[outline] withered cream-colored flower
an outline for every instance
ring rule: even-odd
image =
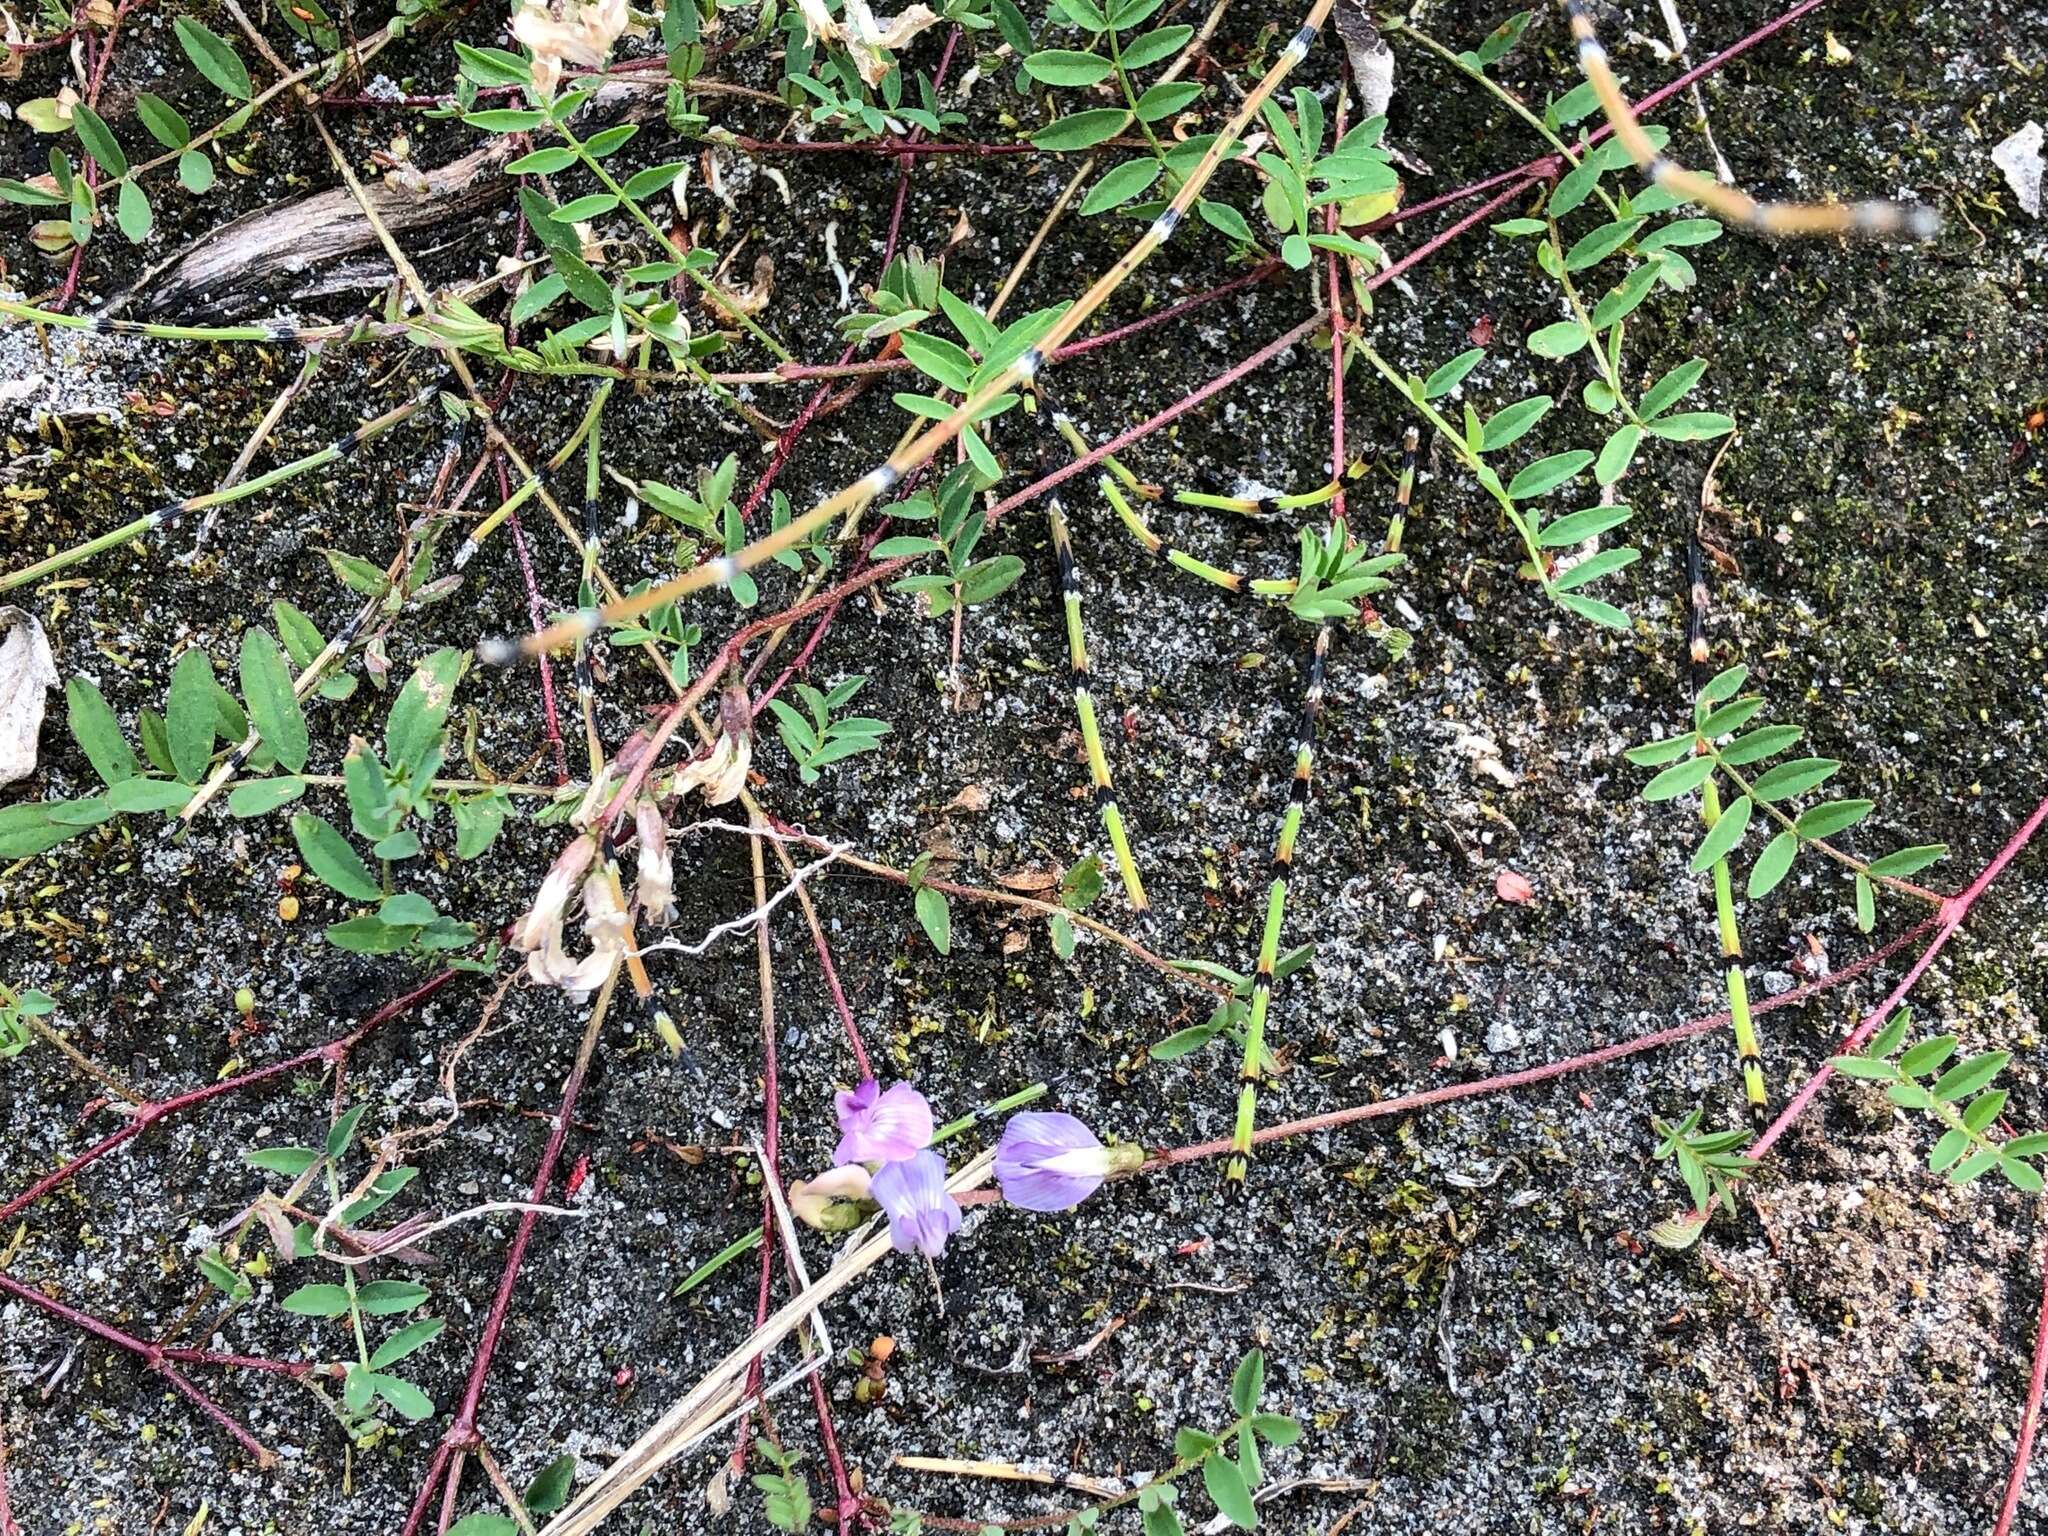
[[[544,879],[533,906],[515,929],[512,942],[517,949],[528,953],[541,949],[551,938],[559,946],[568,904],[595,853],[595,840],[589,837],[578,837],[564,848]]]
[[[751,760],[751,736],[744,734],[737,736],[721,732],[708,754],[687,764],[675,780],[678,793],[687,793],[691,788],[701,789],[706,803],[712,805],[724,804],[736,798],[745,784]]]
[[[625,950],[628,916],[614,896],[612,875],[603,867],[584,876],[595,854],[595,839],[581,836],[564,849],[545,878],[533,907],[514,931],[513,946],[527,953],[527,974],[538,985],[560,988],[581,999],[602,985]],[[564,930],[569,900],[581,877],[584,908],[583,930],[592,947],[587,956],[572,958],[565,949]]]
[[[797,0],[807,31],[813,37],[840,41],[847,47],[864,82],[871,87],[879,85],[891,65],[882,52],[900,48],[942,18],[924,4],[913,4],[885,21],[876,18],[866,0],[844,0],[844,20],[834,19],[826,10],[822,0]]]
[[[635,822],[638,839],[636,895],[643,912],[651,922],[664,925],[675,920],[676,910],[673,895],[673,864],[666,825],[656,800],[645,798],[635,806]]]
[[[536,85],[546,97],[555,95],[565,64],[593,68],[603,64],[631,19],[627,0],[522,0],[514,7],[511,29],[516,39],[534,52],[533,72]]]
[[[751,761],[752,741],[752,711],[744,690],[732,689],[721,695],[719,711],[720,732],[708,754],[685,765],[674,781],[678,796],[694,788],[702,789],[706,804],[717,805],[734,800],[745,786]]]
[[[616,892],[615,878],[609,869],[601,869],[589,875],[584,884],[585,916],[583,926],[585,935],[596,950],[624,951],[627,935],[628,915]]]

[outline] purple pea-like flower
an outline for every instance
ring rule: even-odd
[[[905,1159],[885,1163],[873,1176],[869,1190],[888,1216],[890,1240],[897,1251],[908,1251],[913,1247],[931,1259],[939,1256],[948,1237],[962,1224],[961,1208],[945,1187],[946,1163],[937,1153],[921,1149]]]
[[[1112,1170],[1136,1166],[1143,1158],[1141,1147],[1106,1148],[1086,1125],[1072,1116],[1056,1112],[1022,1112],[1007,1122],[995,1154],[995,1174],[1006,1202],[1038,1213],[1070,1210],[1098,1189]]]
[[[852,1092],[839,1092],[835,1099],[838,1121],[842,1134],[833,1157],[836,1164],[859,1162],[889,1164],[909,1159],[931,1144],[934,1128],[932,1113],[923,1095],[906,1083],[894,1083],[886,1091],[871,1077]]]

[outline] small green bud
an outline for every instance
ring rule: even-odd
[[[245,986],[237,989],[234,998],[234,1005],[238,1013],[246,1016],[252,1014],[256,1007],[256,996],[251,988]]]

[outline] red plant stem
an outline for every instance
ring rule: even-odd
[[[752,713],[757,717],[772,699],[798,674],[806,668],[819,645],[834,621],[842,604],[835,603],[820,616],[811,634],[797,655],[769,687],[752,700]],[[885,517],[864,537],[859,553],[851,568],[856,571],[862,570],[876,544],[884,537],[892,521]],[[764,652],[747,674],[746,683],[751,688],[770,653]]]
[[[2044,799],[1971,884],[1958,895],[1943,902],[1934,921],[1937,928],[1933,939],[1883,1002],[1842,1042],[1833,1055],[1843,1055],[1854,1051],[1882,1026],[1962,924],[1976,901],[2048,819],[2048,797]],[[1795,1095],[1745,1155],[1760,1160],[1803,1113],[1834,1073],[1833,1065],[1823,1064]]]
[[[1051,354],[1050,362],[1063,362],[1115,344],[1130,337],[1159,326],[1265,280],[1283,269],[1283,263],[1275,259],[1260,263],[1252,269],[1209,290],[1101,334],[1060,347]],[[773,371],[776,377],[787,380],[815,378],[844,379],[906,371],[915,365],[901,356],[863,363],[811,364],[783,364]]]
[[[897,247],[917,148],[924,139],[924,129],[916,128],[906,143],[906,152],[901,155],[898,179],[885,249],[892,255]],[[942,88],[963,29],[956,23],[950,30],[934,77],[933,92],[935,97]]]
[[[1724,1011],[1561,1061],[1468,1083],[1456,1084],[1271,1126],[1253,1134],[1256,1145],[1414,1111],[1446,1102],[1497,1094],[1579,1072],[1713,1031],[1728,1024],[1731,1016]],[[1927,919],[1847,966],[1774,997],[1753,1003],[1752,1013],[1760,1014],[1792,1005],[1851,980],[1892,956],[1936,925],[1937,919]],[[1228,1154],[1233,1143],[1227,1138],[1157,1151],[1139,1172]]]
[[[1536,185],[1539,179],[1533,177],[1515,183],[1483,205],[1369,277],[1365,285],[1368,290],[1374,290],[1428,260],[1445,246]]]
[[[252,1433],[177,1369],[163,1348],[145,1341],[20,1282],[0,1270],[0,1291],[56,1316],[68,1324],[139,1357],[147,1369],[166,1379],[266,1468],[276,1465],[276,1457]]]
[[[1028,142],[1002,143],[923,141],[916,137],[850,142],[782,140],[769,140],[733,135],[718,140],[747,153],[780,154],[870,154],[905,158],[948,155],[978,157],[1039,154],[1044,156],[1050,153]]]
[[[874,1076],[854,1015],[846,999],[821,924],[813,932],[814,943],[828,991],[845,1032],[861,1078],[865,1080]]]
[[[165,1358],[180,1364],[200,1364],[286,1375],[298,1380],[313,1375],[340,1375],[345,1373],[345,1366],[306,1361],[285,1361],[265,1357],[219,1352],[197,1348],[164,1346],[161,1351]]]
[[[2015,1455],[1993,1536],[2008,1536],[2016,1515],[2039,1423],[2044,1392],[2048,1390],[2048,1244],[2044,1244],[2042,1262],[2044,1282],[2033,1353],[2030,1384],[2022,1415]]]
[[[507,1251],[504,1267],[477,1346],[458,1411],[438,1445],[426,1477],[402,1528],[403,1536],[415,1536],[437,1483],[451,1456],[459,1457],[479,1443],[476,1423],[487,1375],[504,1327],[518,1275],[540,1213],[530,1209],[522,1212]],[[596,1041],[596,1029],[587,1028],[563,1090],[528,1197],[531,1206],[544,1204],[570,1127]],[[451,1514],[460,1471],[459,1464],[450,1470],[443,1521]],[[593,1015],[593,1027],[600,1017]]]
[[[1246,272],[1205,292],[1093,337],[1068,344],[1056,350],[1052,361],[1062,362],[1114,344],[1132,336],[1166,323],[1248,287],[1261,283],[1283,269],[1284,264],[1274,258],[1260,263]]]
[[[776,614],[753,621],[734,633],[664,714],[657,734],[657,749],[644,752],[606,809],[607,822],[616,821],[655,765],[667,729],[708,694],[749,641],[832,607],[852,594],[890,578],[914,562],[914,556],[885,560]],[[989,509],[987,520],[992,527],[1002,515],[1028,503],[1113,454],[1156,431],[1230,386],[1306,337],[1327,319],[1319,309],[1299,324],[1161,412],[1074,461],[1028,485]]]
[[[853,1493],[839,1446],[821,1371],[812,1371],[808,1377],[825,1456],[834,1479],[839,1519],[835,1528],[843,1533],[855,1530],[859,1522],[861,1506],[859,1497]],[[4,1489],[0,1489],[0,1496],[4,1496]]]
[[[555,782],[558,787],[568,781],[566,749],[560,728],[550,658],[543,656],[539,673],[545,728],[545,740],[555,760]],[[529,621],[534,633],[539,634],[548,620],[538,592],[528,547],[517,511],[509,516],[509,528],[528,597]]]
[[[568,780],[566,751],[559,724],[550,660],[544,655],[541,659],[540,680],[547,744],[551,747],[555,761],[557,787]],[[529,551],[518,514],[515,510],[508,521],[528,600],[529,620],[535,634],[545,628],[547,617],[537,586]],[[502,453],[493,453],[502,502],[512,499],[508,472]]]
[[[883,561],[776,614],[753,621],[734,633],[664,714],[657,729],[656,748],[641,755],[605,812],[608,823],[619,819],[660,756],[659,746],[676,720],[707,696],[749,641],[830,608],[852,594],[894,576],[918,558],[907,556]],[[989,525],[1119,451],[1167,425],[1229,387],[1311,334],[1328,318],[1319,308],[1299,324],[1159,413],[995,504],[986,514]]]
[[[432,996],[461,973],[450,968],[423,985],[383,1006],[350,1033],[281,1061],[176,1095],[133,1107],[128,1123],[0,1206],[0,1223],[5,1223],[86,1168],[138,1136],[155,1123],[215,1099],[290,1073],[314,1063],[336,1064],[374,1030]]]

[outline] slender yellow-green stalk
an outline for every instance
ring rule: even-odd
[[[540,465],[513,490],[511,495],[477,524],[456,551],[453,564],[459,570],[465,567],[476,554],[482,542],[527,501],[542,489],[545,481],[563,466],[595,431],[597,423],[615,381],[607,379],[595,390],[590,404],[574,430],[558,451]]]
[[[945,418],[910,440],[880,466],[765,537],[728,556],[720,556],[637,595],[602,607],[588,607],[514,646],[502,640],[479,645],[479,655],[493,661],[510,661],[519,651],[531,655],[556,650],[608,623],[624,620],[707,587],[728,584],[733,576],[801,543],[836,518],[883,496],[950,442],[1002,394],[1034,378],[1047,359],[1093,315],[1130,274],[1169,238],[1227,153],[1286,75],[1305,57],[1334,0],[1315,0],[1305,22],[1144,234],[1119,261],[1056,318],[1038,342],[975,389]]]
[[[1731,871],[1725,855],[1714,862],[1710,875],[1714,896],[1717,932],[1723,960],[1730,1018],[1751,1118],[1761,1119],[1768,1104],[1758,1041],[1749,1005],[1740,935],[1734,908]],[[1695,702],[1710,659],[1705,630],[1705,616],[1708,603],[1703,554],[1697,538],[1688,539],[1687,647]],[[1716,780],[1710,774],[1703,787],[1702,820],[1709,833],[1723,814]]]
[[[1228,1180],[1241,1183],[1248,1171],[1256,1113],[1257,1088],[1264,1054],[1264,1034],[1284,920],[1287,891],[1296,844],[1308,804],[1311,786],[1315,727],[1321,708],[1328,654],[1334,633],[1328,623],[1317,629],[1297,734],[1295,761],[1288,803],[1274,850],[1272,875],[1249,1006],[1231,1154],[1225,1170]]]
[[[1089,661],[1082,624],[1080,580],[1067,524],[1060,503],[1055,499],[1048,504],[1049,525],[1057,561],[1068,646],[1073,696],[1091,776],[1095,801],[1132,907],[1142,914],[1150,908],[1132,852],[1114,790],[1090,688]]]
[[[1619,141],[1639,169],[1653,183],[1682,200],[1703,206],[1723,219],[1765,235],[1856,234],[1928,239],[1940,231],[1940,217],[1929,207],[1878,200],[1844,204],[1760,203],[1741,191],[1680,166],[1660,154],[1644,132],[1616,78],[1584,0],[1563,0],[1581,68]]]
[[[1399,553],[1407,514],[1411,506],[1419,443],[1419,429],[1411,425],[1404,434],[1402,459],[1400,466],[1395,511],[1390,520],[1384,547],[1387,553]]]
[[[187,514],[240,501],[343,458],[367,442],[407,420],[436,397],[437,385],[422,389],[411,401],[377,416],[319,450],[240,483],[167,504],[105,534],[0,577],[0,592],[31,584],[131,540],[173,525]]]
[[[1107,476],[1099,478],[1099,486],[1126,529],[1151,554],[1188,573],[1232,592],[1245,592],[1271,599],[1285,599],[1299,588],[1294,578],[1246,578],[1241,574],[1201,560],[1167,543],[1146,524],[1112,481]]]

